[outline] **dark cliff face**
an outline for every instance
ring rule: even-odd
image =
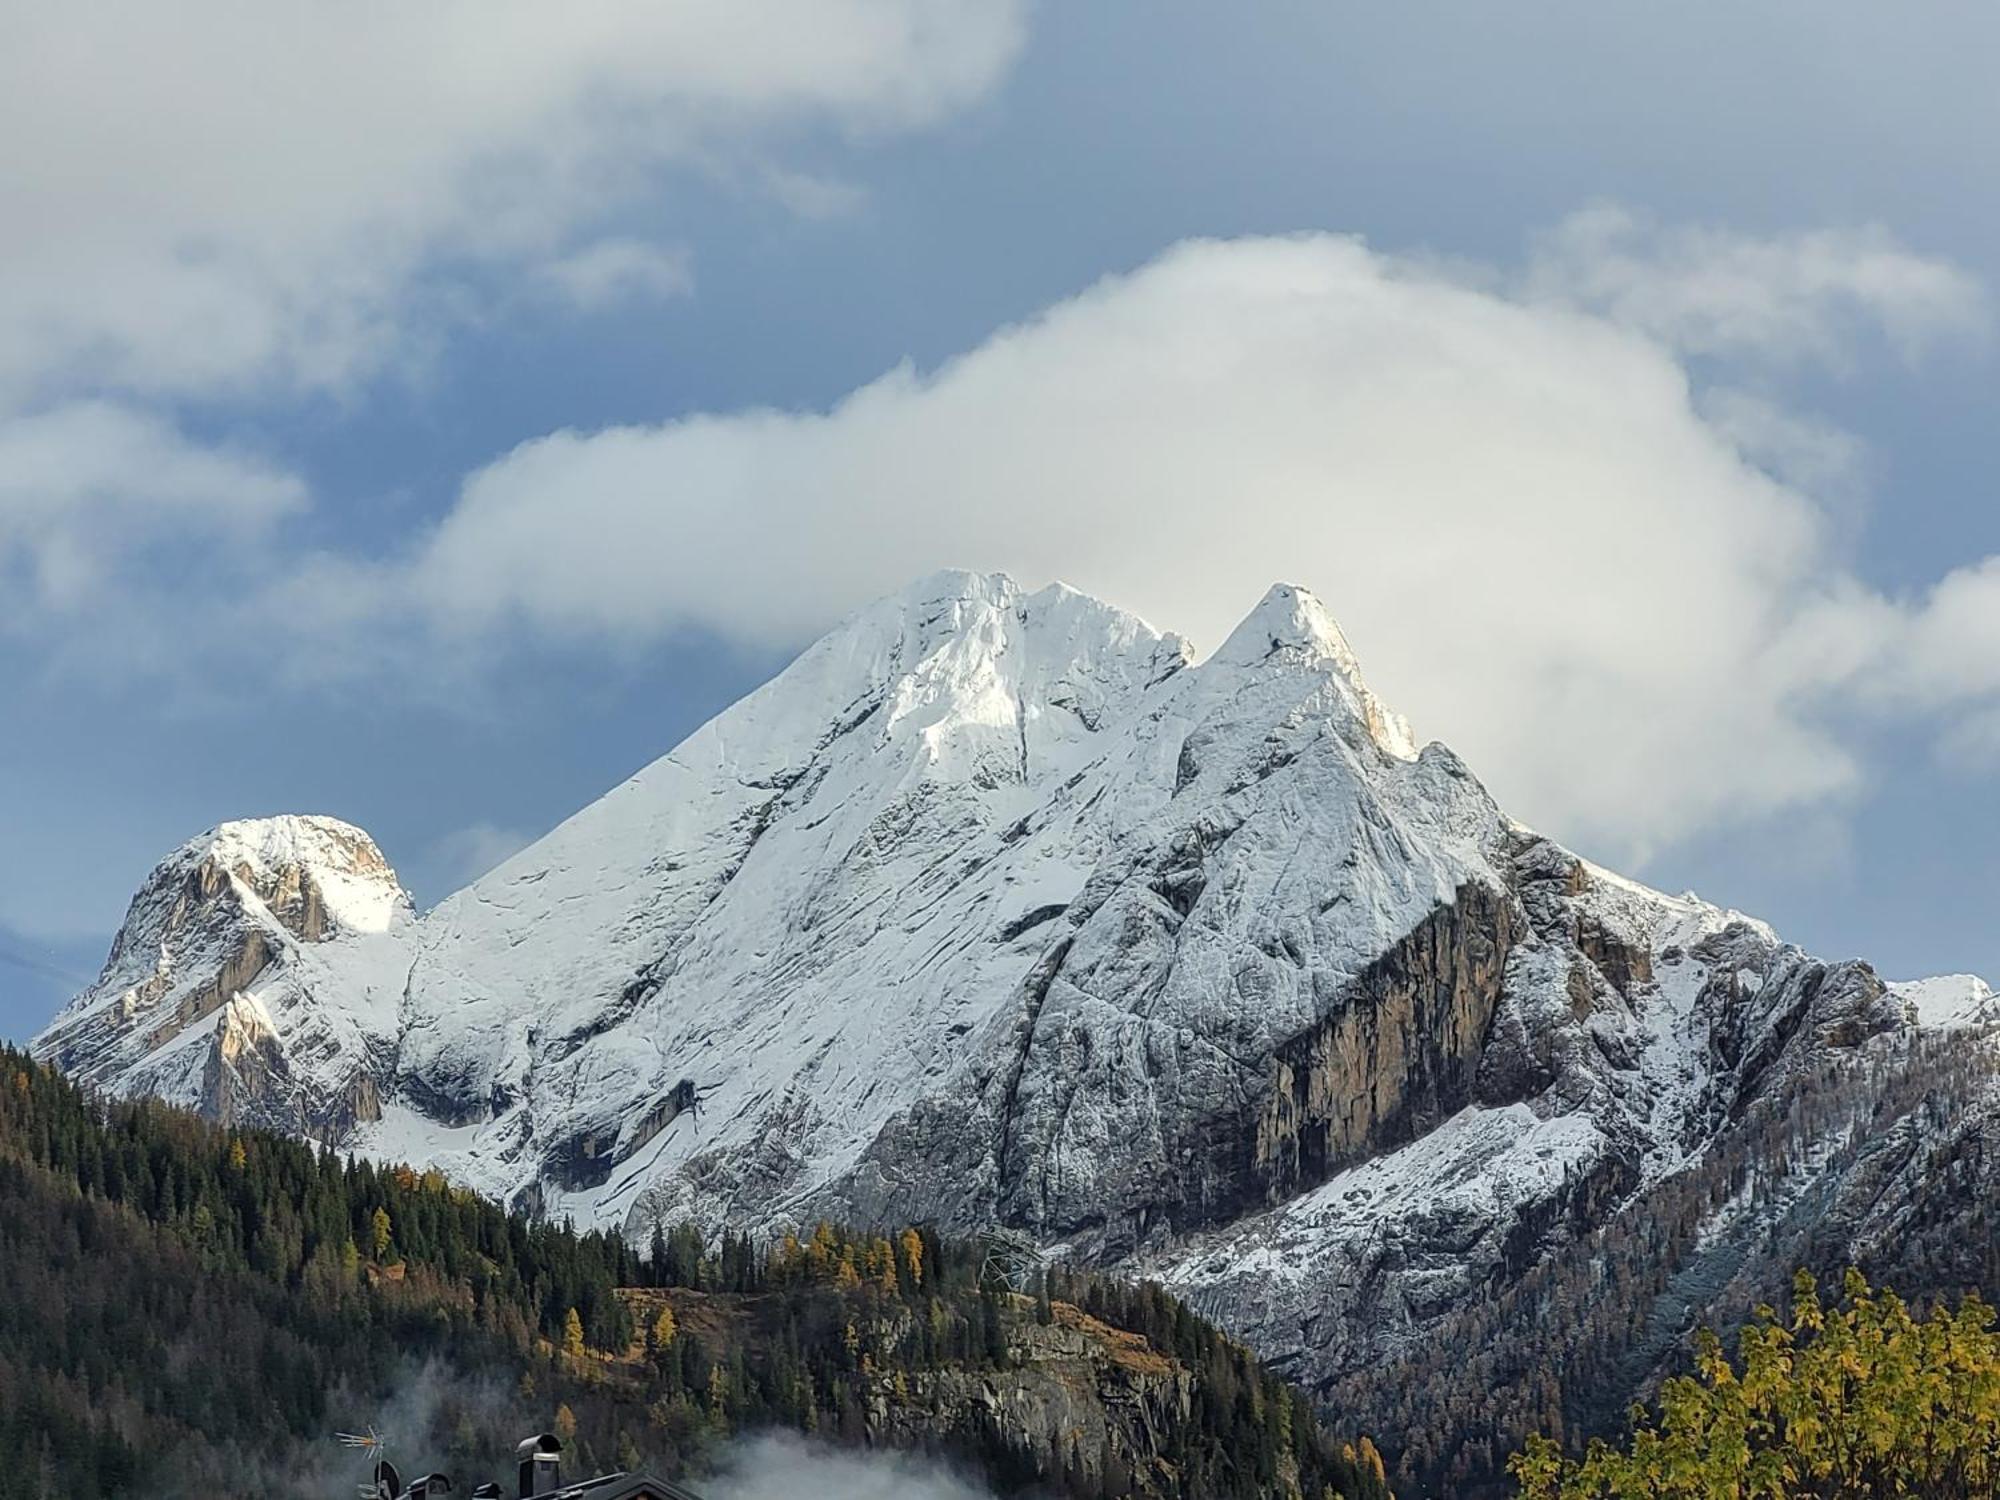
[[[864,1413],[870,1445],[922,1449],[953,1433],[973,1445],[993,1438],[1027,1452],[1064,1453],[1083,1490],[1102,1484],[1110,1470],[1122,1476],[1142,1495],[1174,1493],[1170,1458],[1175,1432],[1189,1423],[1198,1391],[1194,1373],[1136,1336],[1103,1326],[1068,1304],[1059,1304],[1046,1325],[1016,1315],[1007,1323],[1007,1367],[993,1370],[951,1369],[879,1374],[871,1383]]]
[[[1244,1175],[1266,1203],[1281,1202],[1324,1181],[1345,1166],[1414,1139],[1471,1101],[1519,920],[1509,895],[1470,883],[1356,979],[1345,1002],[1314,1026],[1280,1045],[1269,1062],[1267,1095],[1247,1140],[1249,1162]]]
[[[1872,1038],[1898,1031],[1906,1026],[1900,1007],[1871,968],[1863,962],[1826,963],[1794,950],[1781,950],[1758,968],[1722,966],[1700,1001],[1710,1019],[1709,1039],[1716,1083],[1710,1102],[1711,1119],[1739,1121],[1751,1101],[1783,1083],[1828,1053],[1851,1051]],[[1716,943],[1740,942],[1739,934],[1723,933]]]
[[[1053,1191],[1063,1172],[1063,1117],[1019,1123],[1009,1080],[996,1082],[1000,1217],[1046,1238],[1062,1237],[1095,1258],[1111,1259],[1297,1195],[1347,1165],[1418,1136],[1472,1100],[1520,918],[1511,894],[1470,882],[1348,984],[1321,1019],[1270,1048],[1236,1053],[1222,1039],[1163,1033],[1136,1015],[1111,1031],[1109,1044],[1127,1056],[1111,1063],[1092,1055],[1107,1044],[1102,1031],[1029,1027],[1016,1068],[1025,1067],[1028,1048],[1042,1049],[1041,1064],[1119,1091],[1136,1075],[1171,1097],[1171,1105],[1145,1111],[1146,1133],[1121,1142],[1125,1154],[1103,1178],[1104,1192],[1085,1198]],[[1061,944],[1053,947],[1030,985],[1046,984],[1063,961]],[[978,1126],[979,1118],[929,1120],[934,1135]],[[1066,1110],[1090,1107],[1089,1084],[1077,1082]]]
[[[197,1112],[205,1119],[223,1126],[254,1126],[332,1145],[344,1140],[357,1124],[381,1119],[380,1091],[373,1075],[357,1069],[332,1091],[298,1076],[284,1048],[253,1004],[238,998],[232,1001],[207,1045]]]
[[[1419,1138],[1467,1106],[1497,1107],[1534,1099],[1561,1081],[1571,1101],[1590,1098],[1619,1043],[1615,1033],[1587,1025],[1599,1010],[1626,1013],[1625,992],[1650,978],[1651,952],[1577,908],[1586,873],[1576,858],[1538,838],[1511,835],[1495,862],[1512,877],[1506,885],[1467,880],[1358,972],[1343,977],[1279,920],[1265,950],[1227,954],[1227,981],[1244,1005],[1271,991],[1274,973],[1314,1000],[1315,1018],[1291,1034],[1261,1041],[1225,1006],[1207,1035],[1153,1023],[1143,995],[1174,984],[1181,967],[1216,964],[1197,919],[1228,837],[1172,844],[1161,877],[1095,910],[1146,981],[1128,1009],[1099,1003],[1072,974],[1072,933],[1055,933],[1024,984],[1013,1029],[995,1038],[992,1069],[965,1099],[924,1101],[885,1129],[863,1167],[830,1195],[834,1211],[870,1218],[930,1216],[964,1229],[999,1221],[1064,1244],[1079,1258],[1111,1263],[1299,1197],[1346,1168]],[[1529,949],[1567,966],[1567,1001],[1559,1018],[1525,1013],[1515,992],[1540,981],[1519,965]],[[1105,1115],[1134,1123],[1114,1139],[1093,1141],[1079,1124]],[[1338,898],[1309,892],[1305,907],[1325,912]],[[1021,1079],[1035,1073],[1041,1094],[1029,1100]]]
[[[1534,1099],[1560,1084],[1573,1101],[1601,1090],[1595,1075],[1634,1066],[1617,1033],[1588,1025],[1600,1010],[1628,1015],[1628,997],[1653,980],[1651,951],[1587,912],[1575,899],[1589,883],[1582,864],[1557,846],[1531,836],[1511,836],[1499,864],[1511,874],[1507,887],[1469,880],[1365,968],[1328,995],[1318,1019],[1261,1052],[1234,1053],[1218,1043],[1201,1060],[1209,1087],[1179,1092],[1179,1113],[1161,1117],[1158,1136],[1127,1143],[1146,1168],[1123,1177],[1124,1195],[1063,1217],[1042,1187],[1056,1152],[1042,1139],[1030,1151],[1003,1141],[1000,1201],[1009,1220],[1108,1260],[1293,1199],[1350,1166],[1417,1139],[1469,1104],[1492,1108]],[[1553,1021],[1508,1008],[1510,991],[1529,982],[1514,967],[1526,944],[1566,965],[1567,1012]],[[1185,1039],[1142,1035],[1148,1075],[1185,1078],[1196,1073]],[[1065,955],[1053,946],[1033,984],[1046,987]],[[1183,892],[1201,883],[1185,872],[1174,889]],[[1629,1159],[1611,1176],[1629,1176]],[[1573,1217],[1573,1202],[1555,1217]]]

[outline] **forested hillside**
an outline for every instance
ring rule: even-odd
[[[1161,1291],[1057,1275],[1026,1296],[982,1274],[984,1251],[915,1226],[864,1235],[828,1225],[767,1247],[732,1237],[709,1247],[688,1228],[662,1235],[643,1257],[617,1238],[526,1221],[428,1174],[349,1160],[261,1131],[223,1131],[155,1102],[102,1103],[17,1052],[0,1052],[0,1418],[0,1443],[20,1460],[0,1469],[0,1497],[348,1492],[330,1436],[393,1404],[399,1451],[468,1479],[488,1477],[522,1431],[552,1426],[568,1435],[585,1468],[647,1465],[694,1474],[731,1434],[773,1424],[839,1442],[924,1448],[964,1463],[1005,1494],[1033,1485],[1069,1496],[1386,1496],[1373,1445],[1337,1442],[1295,1391]]]

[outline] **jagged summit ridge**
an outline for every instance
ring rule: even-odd
[[[1143,691],[1186,667],[1186,647],[1125,613],[1063,588],[1026,593],[1001,575],[943,574],[856,613],[775,678],[643,771],[433,913],[416,947],[402,1062],[416,1096],[455,1119],[489,1118],[528,1093],[529,1077],[588,1065],[611,1087],[664,1094],[725,1029],[731,995],[759,1014],[759,1041],[801,1063],[777,1018],[837,1004],[832,994],[882,951],[884,923],[916,920],[946,875],[934,867],[942,848],[1019,820],[1047,784],[1072,774],[1106,724],[1123,720]],[[900,987],[878,1020],[919,1025],[930,995]],[[548,1058],[534,1037],[606,1037],[574,1054]],[[859,1077],[871,1068],[865,1051],[824,1036],[823,1068],[852,1053]],[[588,1109],[540,1127],[589,1137]]]
[[[852,1109],[850,1154],[884,1123],[892,1089],[967,1047],[978,1026],[961,1008],[989,1020],[998,1001],[992,933],[1008,934],[1002,952],[1046,931],[1111,847],[1171,800],[1225,794],[1230,776],[1260,774],[1221,752],[1273,711],[1292,718],[1286,735],[1308,744],[1325,724],[1400,758],[1413,755],[1406,730],[1374,700],[1334,622],[1305,590],[1276,586],[1212,660],[1196,670],[1188,643],[1062,584],[1029,592],[1002,573],[940,572],[855,613],[778,676],[611,793],[415,924],[380,855],[357,829],[312,818],[233,825],[206,837],[220,868],[313,870],[293,883],[325,894],[331,932],[375,934],[359,998],[339,983],[268,996],[273,1045],[290,1050],[286,1013],[303,1005],[339,1018],[343,1052],[320,1067],[364,1072],[393,1055],[393,1100],[377,1134],[423,1136],[427,1119],[486,1129],[459,1165],[488,1185],[513,1190],[593,1177],[596,1165],[544,1174],[534,1156],[603,1153],[605,1097],[663,1095],[731,1026],[700,993],[728,992],[767,1017],[726,1065],[760,1107],[805,1064],[875,1084]],[[288,944],[264,931],[282,913],[265,902],[246,927],[248,955],[224,964],[180,1029],[202,1029],[239,988],[304,973],[304,933]],[[169,1055],[150,1034],[100,1055],[97,1071],[185,1099],[200,1097],[193,1038]],[[886,1080],[878,1047],[854,1025],[803,1024],[794,1036],[768,1018],[843,1015],[872,965],[897,981],[876,986],[875,1022],[932,1041],[896,1049]],[[894,954],[927,904],[970,903],[925,965]],[[940,851],[983,843],[994,846],[948,876]],[[80,1057],[76,1028],[57,1022],[42,1044]],[[162,943],[138,922],[120,945],[156,954]],[[64,1020],[132,986],[129,978],[73,1005]],[[1440,876],[1419,886],[1419,904],[1450,884]],[[232,915],[215,947],[238,942]],[[608,1149],[630,1148],[629,1119]]]

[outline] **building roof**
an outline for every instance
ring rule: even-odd
[[[698,1493],[676,1483],[659,1479],[643,1472],[609,1474],[565,1488],[550,1496],[547,1500],[704,1500]]]

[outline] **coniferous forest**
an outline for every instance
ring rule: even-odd
[[[375,1166],[262,1132],[221,1130],[159,1103],[98,1101],[16,1051],[0,1055],[0,1444],[15,1460],[0,1467],[0,1497],[351,1492],[356,1470],[331,1437],[387,1411],[399,1452],[468,1481],[493,1476],[522,1432],[551,1427],[567,1439],[581,1471],[650,1465],[695,1476],[733,1434],[779,1425],[841,1443],[923,1448],[980,1474],[998,1491],[1093,1496],[1386,1496],[1381,1458],[1370,1441],[1337,1439],[1297,1392],[1160,1290],[1056,1272],[1019,1291],[990,1274],[982,1246],[940,1238],[923,1225],[863,1234],[828,1225],[770,1246],[663,1227],[643,1254],[619,1237],[530,1222],[426,1172]],[[1022,1410],[1062,1412],[1059,1426],[1001,1420],[976,1386],[1013,1390]]]

